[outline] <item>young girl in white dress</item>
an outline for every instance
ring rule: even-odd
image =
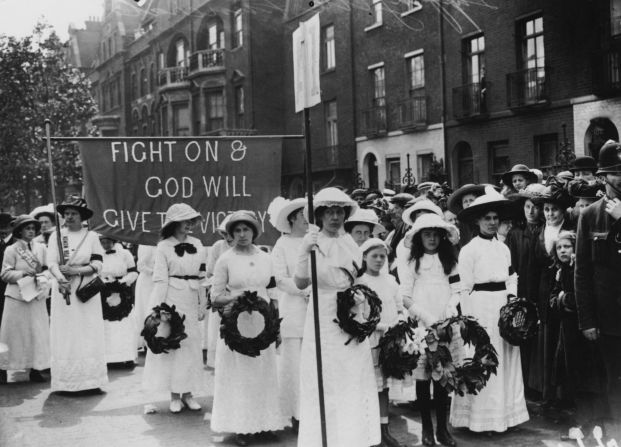
[[[219,337],[215,362],[214,395],[211,422],[211,431],[234,433],[236,445],[244,446],[257,437],[264,441],[277,439],[273,432],[284,428],[288,423],[280,408],[276,358],[276,342],[271,345],[254,358],[232,350]],[[277,302],[273,295],[275,283],[270,255],[262,251],[253,243],[262,231],[253,211],[238,211],[232,214],[226,226],[227,233],[234,238],[234,247],[221,255],[215,266],[212,290],[213,304],[226,315],[231,309],[239,296],[246,291],[256,292],[258,296],[277,307]],[[244,337],[253,337],[259,334],[264,326],[263,317],[257,312],[250,313],[244,312],[238,316],[238,329]]]
[[[363,274],[356,280],[356,284],[364,285],[375,291],[382,302],[381,318],[375,330],[368,339],[371,346],[377,386],[380,413],[381,435],[382,444],[386,447],[401,447],[400,443],[392,436],[389,430],[389,388],[391,387],[392,379],[385,377],[382,373],[379,363],[379,350],[375,349],[378,345],[381,336],[403,318],[403,304],[399,291],[399,286],[393,275],[389,274],[386,268],[389,248],[380,238],[369,238],[359,247],[363,257]]]
[[[176,311],[185,318],[184,325],[187,336],[180,344],[180,348],[158,355],[148,350],[145,362],[143,384],[148,389],[169,391],[171,398],[169,409],[173,413],[179,413],[184,407],[196,411],[202,408],[192,395],[202,387],[202,358],[199,319],[204,318],[205,299],[200,289],[200,282],[204,277],[205,251],[200,240],[190,235],[200,214],[185,203],[173,204],[167,211],[164,225],[161,231],[162,240],[158,243],[155,259],[153,278],[154,284],[151,301],[155,305],[162,303],[176,306]]]

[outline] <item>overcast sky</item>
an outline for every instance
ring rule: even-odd
[[[71,22],[78,28],[84,28],[84,21],[92,15],[100,19],[103,14],[103,0],[0,0],[0,33],[21,37],[30,33],[39,19],[44,18],[46,22],[53,26],[63,41],[68,38],[67,28]]]

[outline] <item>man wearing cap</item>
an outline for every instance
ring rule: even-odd
[[[579,328],[588,340],[597,342],[601,350],[607,378],[607,397],[614,412],[611,417],[616,420],[621,416],[619,412],[621,401],[621,327],[621,278],[619,265],[621,261],[621,238],[618,230],[621,226],[621,145],[609,139],[600,150],[598,175],[602,175],[606,183],[606,196],[584,209],[579,217],[577,233],[575,277],[575,290]]]
[[[387,236],[385,241],[391,249],[389,255],[389,268],[391,272],[396,271],[396,266],[394,262],[396,254],[396,249],[399,243],[403,238],[409,227],[402,221],[402,214],[410,201],[414,200],[414,196],[407,193],[399,193],[390,198],[390,203],[389,214],[395,229]]]
[[[13,217],[8,213],[0,213],[0,266],[1,266],[6,248],[16,240],[13,237],[11,224]],[[0,322],[2,321],[3,309],[4,308],[5,292],[7,285],[4,281],[0,280]]]

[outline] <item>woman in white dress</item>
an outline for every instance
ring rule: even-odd
[[[137,343],[136,338],[135,320],[133,316],[135,309],[127,316],[119,321],[104,321],[104,329],[106,344],[106,363],[126,363],[126,366],[133,366],[137,353],[136,347]],[[112,239],[104,236],[100,236],[100,241],[105,252],[104,254],[101,275],[104,282],[117,282],[129,288],[135,282],[138,275],[132,254]],[[121,299],[119,293],[112,293],[106,299],[108,305],[115,306],[119,304]]]
[[[453,246],[459,242],[459,230],[455,226],[445,222],[443,218],[434,213],[419,216],[404,237],[404,246],[410,250],[405,262],[398,263],[398,271],[401,282],[400,289],[404,304],[411,316],[416,318],[420,327],[429,327],[440,320],[457,315],[457,305],[459,301],[460,285],[456,254]],[[435,445],[433,425],[431,414],[432,403],[431,398],[431,375],[426,369],[427,358],[422,354],[417,367],[411,374],[416,381],[416,395],[422,423],[422,444],[426,446]],[[448,394],[443,386],[434,382],[433,389],[436,418],[436,436],[439,443],[446,446],[456,446],[455,442],[447,428],[447,416],[449,401]],[[449,346],[454,363],[459,364],[463,358],[463,344],[457,334]]]
[[[135,302],[133,314],[135,321],[135,327],[138,338],[138,348],[144,347],[144,341],[140,334],[144,326],[144,321],[150,314],[155,304],[150,302],[153,285],[153,270],[155,259],[156,246],[139,245],[137,255],[137,269],[139,273],[136,281],[135,290]]]
[[[215,385],[211,424],[211,431],[235,433],[235,442],[239,445],[248,445],[257,434],[265,440],[275,440],[276,436],[271,432],[283,429],[287,424],[286,418],[282,413],[280,407],[276,359],[276,345],[272,344],[256,357],[250,357],[232,350],[219,337],[215,363]],[[212,292],[213,304],[225,314],[230,310],[238,297],[245,291],[256,292],[258,296],[277,307],[277,302],[272,294],[275,290],[275,283],[270,255],[260,250],[253,243],[262,231],[254,213],[250,211],[238,211],[232,214],[226,226],[227,233],[234,239],[234,247],[221,255],[216,264],[214,272]],[[263,318],[258,312],[240,314],[238,318],[238,327],[241,334],[247,337],[253,337],[259,334],[264,327]]]
[[[302,198],[290,200],[276,198],[268,209],[270,216],[270,223],[283,234],[277,241],[271,253],[274,267],[274,274],[279,292],[278,300],[280,317],[282,318],[281,327],[282,343],[278,357],[278,373],[280,390],[281,406],[284,415],[288,418],[293,418],[294,431],[299,427],[299,379],[300,373],[299,366],[303,332],[309,293],[309,289],[301,290],[296,287],[293,278],[297,261],[299,248],[308,228],[308,223],[303,214],[303,209],[307,201]]]
[[[185,203],[179,203],[169,206],[161,233],[162,240],[158,243],[155,258],[153,277],[154,285],[150,301],[156,305],[163,303],[176,306],[176,311],[185,318],[184,324],[187,337],[181,341],[179,348],[165,353],[155,354],[149,350],[146,356],[143,379],[143,386],[148,389],[169,391],[171,396],[169,408],[172,413],[178,413],[185,407],[196,412],[202,408],[193,397],[193,393],[200,390],[202,373],[201,335],[198,320],[204,318],[204,295],[200,289],[205,263],[205,251],[200,240],[190,235],[196,222],[200,219],[200,214]]]
[[[0,328],[0,344],[8,345],[9,351],[0,355],[0,383],[7,383],[6,370],[15,370],[30,369],[29,377],[31,382],[44,382],[48,380],[41,375],[40,370],[49,368],[50,357],[49,334],[49,323],[45,300],[49,291],[49,283],[46,274],[46,252],[45,245],[33,242],[40,225],[38,221],[26,214],[16,218],[13,224],[13,237],[17,240],[5,250],[0,277],[6,284],[4,311]],[[39,292],[36,298],[29,297],[27,302],[22,295],[18,281],[28,277],[32,278]]]
[[[318,299],[322,357],[326,424],[328,446],[359,447],[372,446],[381,442],[379,410],[377,388],[370,345],[367,339],[360,343],[353,341],[346,345],[350,337],[334,322],[337,314],[337,292],[344,291],[350,287],[362,260],[358,247],[350,236],[342,233],[343,221],[357,209],[357,204],[338,188],[325,188],[316,194],[314,201],[315,214],[321,231],[310,225],[309,232],[305,237],[300,251],[294,279],[298,288],[304,289],[310,285],[310,252],[315,248],[317,259]],[[320,416],[315,347],[314,313],[311,299],[307,312],[301,352],[300,369],[303,379],[300,384],[300,424],[298,440],[298,447],[316,447],[321,445],[321,420]]]
[[[65,218],[65,227],[61,229],[61,241],[65,264],[60,264],[59,246],[55,232],[50,237],[47,253],[47,262],[51,273],[55,279],[52,286],[50,331],[51,355],[51,391],[73,392],[90,390],[101,392],[100,387],[108,383],[107,369],[105,359],[105,347],[104,328],[100,295],[96,294],[84,303],[76,295],[77,289],[93,280],[102,268],[103,251],[97,234],[83,227],[82,222],[91,217],[93,213],[88,207],[84,199],[77,196],[72,196],[57,207],[57,211]],[[65,302],[64,293],[69,293],[70,305]]]
[[[492,375],[485,387],[478,395],[455,396],[452,402],[449,422],[455,427],[466,427],[475,432],[502,432],[529,419],[525,400],[519,347],[510,345],[500,336],[498,322],[500,310],[517,292],[517,276],[512,268],[510,251],[507,246],[495,237],[500,219],[512,213],[511,203],[489,185],[483,195],[476,198],[470,206],[459,213],[458,218],[461,222],[473,222],[479,229],[479,234],[460,250],[458,264],[458,269],[462,287],[461,307],[464,314],[474,316],[487,331],[498,354],[499,364],[496,375]]]

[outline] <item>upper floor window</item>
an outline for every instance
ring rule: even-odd
[[[185,53],[190,50],[186,50],[185,39],[181,38],[176,41],[175,46],[176,50],[175,57],[175,66],[186,66],[187,62],[186,62],[189,55]]]
[[[212,50],[219,49],[224,47],[224,33],[223,28],[220,21],[215,21],[209,24],[207,32],[207,48]]]
[[[522,40],[521,45],[521,61],[523,69],[532,69],[543,68],[545,64],[544,36],[543,33],[543,18],[540,16],[527,19],[521,22],[520,27]]]
[[[235,48],[243,46],[243,27],[242,10],[238,9],[233,12],[233,42],[232,47]]]
[[[325,115],[326,139],[327,146],[338,146],[338,137],[337,114],[337,104],[336,100],[332,100],[325,103],[325,107],[324,111]]]
[[[380,66],[370,68],[371,79],[373,95],[373,106],[386,106],[385,97],[386,96],[385,89],[385,79],[384,68],[383,64]]]
[[[408,83],[409,93],[412,94],[416,90],[421,89],[425,87],[424,62],[424,55],[422,52],[417,54],[412,55],[406,58],[406,64]]]
[[[617,36],[621,34],[621,0],[610,0],[610,8],[611,30],[611,36]]]
[[[373,21],[371,25],[374,26],[381,25],[383,22],[383,7],[382,0],[371,0],[371,14]]]
[[[166,66],[166,64],[164,52],[161,52],[160,50],[158,57],[158,63],[159,69],[164,69]]]
[[[244,117],[245,113],[245,105],[244,90],[243,86],[236,86],[235,89],[235,104],[236,120],[236,124],[237,128],[245,128],[245,121]]]
[[[335,68],[335,48],[334,29],[334,25],[328,25],[322,29],[322,33],[321,37],[322,43],[322,64],[323,72]]]
[[[147,73],[145,69],[141,67],[140,74],[140,91],[139,95],[141,96],[145,96],[148,92],[148,82]]]
[[[480,35],[466,40],[465,45],[465,69],[468,84],[474,84],[481,83],[485,75],[485,59],[484,55],[485,49],[485,41],[484,36]]]
[[[136,75],[137,74],[133,73],[131,75],[131,81],[130,85],[131,89],[131,97],[132,99],[136,99],[138,97],[138,93],[137,88],[138,90]]]

